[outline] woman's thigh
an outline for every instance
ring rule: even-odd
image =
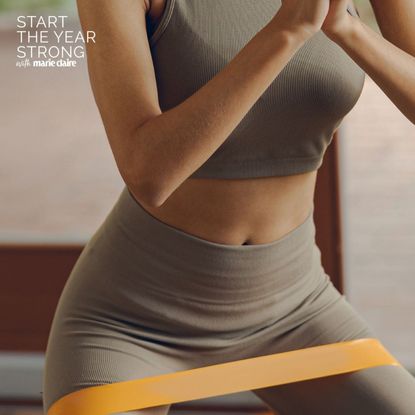
[[[415,414],[415,379],[404,367],[394,366],[379,366],[358,371],[316,379],[272,387],[257,389],[253,392],[280,415],[388,415],[410,415]],[[266,343],[260,353],[266,354],[367,337],[377,338],[375,332],[347,300],[345,296],[341,296],[332,284],[327,284],[320,296],[333,297],[334,301],[293,330]]]
[[[99,321],[77,319],[73,316],[69,317],[69,313],[62,313],[61,307],[61,313],[56,316],[49,340],[46,355],[43,377],[43,406],[45,415],[54,402],[66,395],[84,388],[143,378],[176,371],[175,362],[168,366],[166,364],[168,357],[156,352],[142,340],[139,341],[120,332],[115,326],[111,327]],[[132,412],[124,412],[126,408],[120,407],[118,414],[134,414],[163,415],[168,413],[170,405],[164,405]]]
[[[267,405],[276,410],[279,415],[361,415],[410,415],[415,413],[415,381],[412,375],[402,367],[394,366],[378,366],[354,372],[274,387],[261,389],[254,391]]]
[[[45,356],[45,364],[43,370],[43,409],[45,415],[53,403],[68,394],[85,388],[148,377],[176,371],[182,369],[179,355],[174,354],[175,350],[166,346],[167,338],[154,328],[144,328],[146,322],[137,319],[135,309],[139,309],[142,288],[139,283],[135,283],[136,293],[126,282],[125,274],[134,279],[135,273],[129,268],[130,264],[119,252],[129,252],[133,249],[123,241],[114,227],[102,226],[88,243],[71,272],[58,303],[50,330]],[[141,414],[164,415],[169,411],[169,404],[135,412]],[[126,409],[120,407],[120,414]]]

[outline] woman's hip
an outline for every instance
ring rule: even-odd
[[[315,242],[315,228],[312,215],[304,222],[279,240],[270,243],[255,245],[227,245],[211,242],[189,234],[162,222],[148,213],[138,204],[125,187],[115,205],[105,220],[86,245],[74,267],[63,290],[58,306],[64,313],[122,325],[126,329],[162,333],[177,338],[181,336],[195,338],[210,335],[229,339],[242,337],[287,317],[298,309],[324,282],[327,277],[321,264],[321,253]]]

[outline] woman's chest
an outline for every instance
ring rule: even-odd
[[[160,104],[164,110],[173,107],[194,93],[211,79],[233,59],[236,55],[272,18],[281,6],[281,0],[159,0],[165,2],[165,8],[160,21],[162,31],[158,28],[157,38],[152,46],[152,54],[160,95]],[[261,99],[268,107],[294,109],[298,106],[340,115],[347,113],[359,97],[362,89],[365,74],[340,46],[329,39],[323,32],[319,31],[302,46],[264,92]]]

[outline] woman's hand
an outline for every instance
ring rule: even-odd
[[[335,41],[338,39],[348,37],[352,32],[355,24],[361,21],[356,17],[351,15],[347,10],[350,3],[348,0],[330,0],[329,10],[325,19],[321,27],[322,31],[331,39]]]
[[[282,5],[274,17],[278,22],[279,28],[296,31],[300,30],[308,37],[314,35],[317,31],[322,30],[327,36],[333,40],[349,36],[352,31],[355,24],[359,24],[360,20],[358,17],[352,15],[348,12],[349,0],[282,0]]]
[[[329,11],[330,0],[282,0],[282,4],[278,11],[274,17],[274,20],[277,20],[277,27],[281,30],[286,30],[290,31],[301,32],[306,38],[310,37],[320,30],[323,23],[324,22]]]

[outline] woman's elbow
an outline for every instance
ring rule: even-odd
[[[163,204],[166,199],[165,194],[156,180],[152,179],[151,174],[149,174],[139,176],[137,175],[130,175],[127,177],[123,176],[127,187],[132,195],[138,202],[144,206],[155,207],[159,207]]]
[[[139,203],[145,206],[158,207],[166,200],[165,193],[165,186],[160,185],[163,180],[157,177],[159,176],[154,167],[154,162],[143,156],[139,157],[138,154],[143,154],[143,152],[135,147],[130,145],[125,145],[125,137],[122,146],[112,146],[118,150],[114,152],[116,163],[120,174],[125,184],[130,192]],[[112,137],[111,143],[117,143],[121,141]]]

